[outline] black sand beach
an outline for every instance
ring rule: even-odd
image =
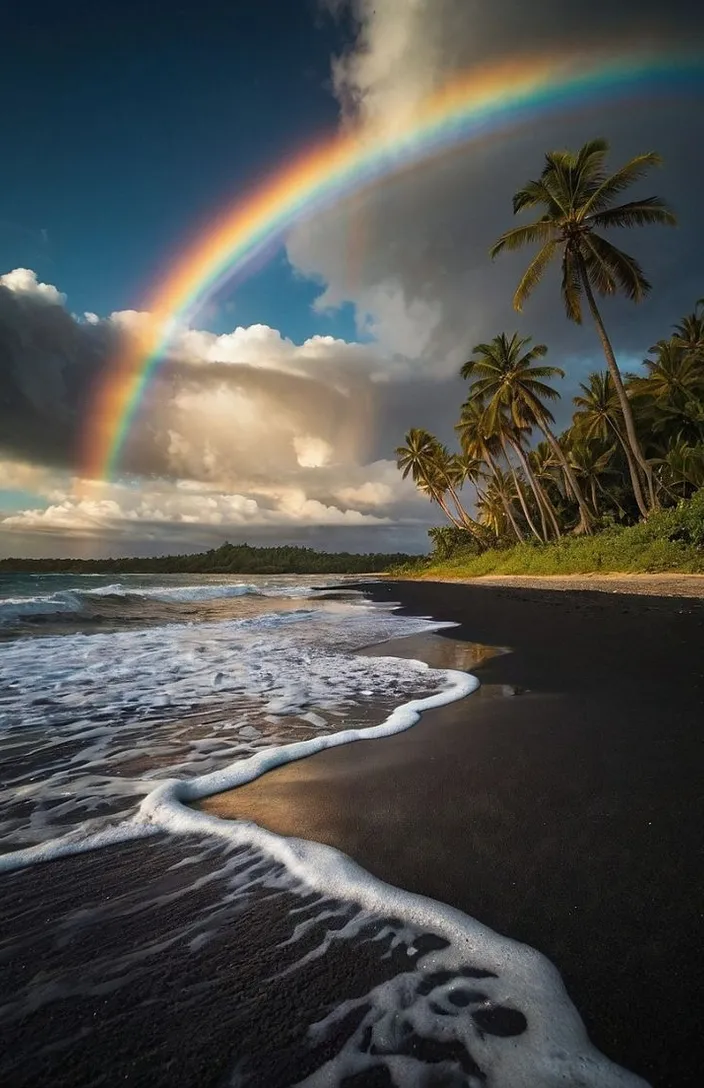
[[[704,602],[687,599],[423,583],[376,583],[365,588],[374,599],[402,601],[404,610],[460,623],[447,637],[512,649],[473,668],[485,687],[467,700],[430,713],[408,733],[327,751],[280,769],[242,789],[209,801],[210,811],[251,816],[274,831],[329,842],[390,883],[457,906],[496,930],[538,948],[557,965],[597,1047],[611,1058],[662,1088],[699,1084],[704,1058],[700,1025],[703,879],[701,852],[704,782]]]

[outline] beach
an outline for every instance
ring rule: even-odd
[[[22,597],[5,596],[5,641],[0,644],[6,767],[0,864],[0,953],[2,969],[0,1078],[11,1088],[109,1083],[270,1088],[359,1088],[410,1084],[507,1088],[638,1088],[699,1083],[700,857],[701,805],[704,605],[698,599],[382,580],[328,586],[272,578],[251,584],[182,578],[24,586]]]
[[[541,950],[556,964],[596,1046],[615,1061],[659,1086],[698,1084],[702,1060],[698,1010],[701,1006],[702,900],[701,840],[704,685],[704,606],[695,599],[412,582],[365,586],[372,598],[401,600],[404,612],[438,616],[460,626],[431,638],[512,649],[473,666],[484,688],[466,700],[428,713],[411,731],[379,741],[349,745],[282,768],[237,791],[210,800],[207,807],[221,815],[245,815],[284,835],[322,838],[386,881],[456,906],[493,928]]]
[[[583,590],[600,593],[624,593],[630,596],[641,595],[652,597],[704,597],[704,574],[659,573],[647,574],[638,573],[622,574],[594,573],[588,574],[544,574],[538,577],[531,574],[483,574],[478,578],[455,578],[430,576],[427,580],[433,582],[452,582],[460,585],[497,586],[527,590],[565,590],[576,592]]]
[[[660,573],[600,573],[538,576],[524,575],[487,575],[465,579],[461,578],[429,576],[428,580],[489,587],[511,587],[529,589],[580,591],[668,597],[704,598],[704,574]]]

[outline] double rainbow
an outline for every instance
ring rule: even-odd
[[[463,145],[473,144],[555,113],[562,113],[597,104],[637,97],[687,92],[704,73],[703,56],[673,51],[665,55],[633,51],[575,57],[551,56],[498,64],[466,74],[432,97],[391,140],[387,135],[371,139],[357,133],[342,134],[304,152],[216,218],[194,244],[187,248],[144,306],[152,316],[141,336],[127,337],[121,355],[112,361],[94,396],[82,441],[81,476],[90,479],[108,479],[115,471],[121,451],[150,379],[163,359],[174,329],[188,323],[201,306],[231,278],[244,274],[262,253],[281,243],[294,225],[349,195]]]

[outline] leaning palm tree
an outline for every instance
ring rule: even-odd
[[[542,208],[543,214],[535,222],[506,231],[490,249],[492,258],[504,250],[515,250],[536,242],[541,246],[522,278],[514,295],[514,307],[519,311],[555,257],[560,255],[562,263],[562,295],[568,318],[577,323],[582,322],[582,297],[586,300],[598,332],[610,374],[620,403],[631,453],[647,481],[651,508],[657,506],[651,467],[644,456],[636,430],[633,414],[611,344],[594,295],[609,296],[621,292],[634,302],[640,302],[651,288],[637,261],[604,238],[600,230],[658,224],[675,225],[675,216],[660,198],[652,196],[623,203],[616,202],[622,193],[662,161],[656,153],[638,155],[612,174],[607,173],[606,162],[609,145],[603,138],[587,142],[578,152],[558,151],[547,154],[541,177],[527,183],[513,198],[514,215],[527,209]]]
[[[465,482],[469,479],[465,458],[461,455],[454,453],[450,453],[446,446],[439,444],[436,459],[437,470],[442,475],[457,512],[463,523],[468,529],[478,535],[478,524],[470,517],[462,503],[459,493]]]
[[[497,435],[488,433],[483,406],[475,399],[469,399],[462,404],[459,422],[455,427],[465,457],[480,461],[486,465],[493,479],[498,485],[497,493],[502,501],[507,518],[518,540],[523,541],[524,535],[516,519],[514,511],[504,486],[504,475],[498,463],[501,451],[501,444]]]
[[[559,367],[538,363],[549,351],[544,344],[531,345],[531,337],[522,338],[515,332],[510,338],[502,332],[490,342],[477,345],[473,351],[473,357],[461,369],[462,378],[473,378],[470,394],[478,397],[487,404],[488,425],[492,427],[497,413],[507,410],[517,428],[536,426],[542,431],[566,477],[568,486],[578,505],[580,516],[579,531],[589,532],[592,515],[582,493],[579,483],[551,427],[555,419],[543,401],[555,401],[561,395],[545,381],[557,377],[564,377],[564,371]]]
[[[620,475],[612,463],[616,444],[609,445],[597,439],[588,439],[584,437],[575,437],[568,447],[568,457],[573,470],[590,494],[592,507],[595,516],[599,515],[598,491],[608,498],[608,493],[602,482],[603,477]]]
[[[577,409],[573,417],[572,433],[589,438],[597,438],[607,441],[612,434],[619,443],[624,453],[628,467],[633,493],[640,512],[645,517],[648,511],[644,496],[638,467],[626,437],[624,421],[620,403],[609,371],[590,373],[587,383],[580,383],[581,394],[574,397],[573,401]]]
[[[405,436],[405,446],[396,447],[397,465],[404,479],[410,474],[417,488],[440,506],[446,516],[456,528],[466,529],[481,540],[483,536],[481,528],[466,512],[461,504],[456,489],[460,479],[460,471],[452,456],[433,434],[422,428],[412,428]],[[455,504],[456,512],[452,510],[447,500],[448,492]]]
[[[436,437],[423,428],[412,428],[405,434],[405,445],[396,448],[397,465],[404,480],[410,475],[417,488],[438,504],[448,518],[456,527],[461,528],[461,522],[452,513],[446,501],[447,487],[438,472],[437,459],[439,443]]]
[[[481,497],[478,498],[477,505],[478,514],[480,522],[491,530],[496,538],[501,538],[506,534],[509,522],[506,515],[505,496],[496,480],[492,480]],[[510,482],[506,476],[503,480],[503,473],[502,480],[504,486],[510,488]]]
[[[515,492],[525,519],[533,535],[541,542],[547,541],[548,533],[545,517],[546,505],[541,499],[541,490],[532,473],[523,444],[525,431],[517,427],[506,412],[500,412],[495,415],[492,421],[492,434],[500,441],[505,461],[513,480]],[[537,527],[531,512],[529,498],[524,489],[526,480],[533,493],[542,529],[542,533]],[[518,471],[512,460],[512,453],[516,454],[522,467]]]

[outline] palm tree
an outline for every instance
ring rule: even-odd
[[[701,360],[704,355],[704,309],[700,313],[700,307],[704,308],[704,298],[697,300],[693,312],[682,319],[680,323],[674,326],[674,340],[689,354],[693,354]]]
[[[459,423],[455,426],[465,457],[476,459],[487,465],[494,481],[498,483],[503,474],[498,464],[501,447],[500,440],[496,434],[488,434],[484,410],[477,400],[469,399],[462,404]],[[518,540],[522,541],[524,536],[515,518],[511,503],[507,500],[506,489],[499,485],[497,492],[501,498],[507,518]]]
[[[405,446],[396,447],[397,465],[404,479],[410,474],[418,489],[439,505],[447,517],[455,527],[467,530],[481,540],[483,535],[480,526],[470,518],[462,506],[456,491],[457,469],[452,456],[433,434],[422,428],[412,428],[405,436]],[[446,497],[449,492],[458,511],[453,514]]]
[[[667,340],[660,341],[649,350],[656,358],[643,360],[647,375],[630,378],[629,391],[641,406],[641,410],[648,419],[655,431],[669,430],[674,436],[686,431],[689,438],[696,442],[704,440],[704,368],[694,349],[688,349],[677,335]]]
[[[461,522],[451,512],[445,499],[447,488],[438,471],[437,460],[439,443],[436,437],[423,428],[411,428],[405,436],[405,446],[396,447],[397,464],[404,480],[410,474],[417,488],[438,504],[451,522],[457,527],[461,528]]]
[[[501,445],[505,462],[512,477],[515,491],[524,517],[531,531],[539,541],[546,542],[548,535],[545,519],[545,505],[540,499],[541,490],[533,476],[523,448],[523,435],[506,413],[499,413],[493,421],[493,433],[498,439]],[[534,495],[542,529],[542,536],[533,519],[523,484],[527,479]],[[524,462],[522,479],[511,458],[512,451],[518,455],[519,461]]]
[[[569,485],[563,492],[564,484],[564,476],[561,463],[556,458],[552,449],[547,441],[541,440],[528,452],[528,459],[535,475],[542,485],[547,496],[554,505],[558,497],[562,498],[565,493],[569,495]],[[564,457],[564,450],[560,451]]]
[[[547,353],[547,347],[542,344],[531,346],[531,337],[522,338],[515,332],[510,338],[502,332],[490,342],[477,345],[473,350],[473,357],[461,369],[462,378],[473,378],[470,394],[487,403],[487,423],[492,428],[498,412],[507,411],[517,428],[522,428],[537,425],[544,435],[557,461],[563,469],[568,486],[578,505],[580,513],[580,531],[590,532],[591,515],[576,477],[550,425],[555,419],[543,402],[558,399],[560,394],[544,381],[556,377],[564,377],[564,371],[558,367],[538,363]]]
[[[619,399],[615,391],[609,371],[590,373],[587,383],[579,383],[582,393],[574,397],[573,401],[579,410],[574,414],[572,430],[589,438],[595,437],[606,441],[613,434],[620,444],[626,458],[634,496],[640,512],[645,517],[648,513],[637,464],[625,435],[623,416]]]
[[[582,322],[582,295],[586,299],[599,336],[624,419],[627,439],[633,457],[647,480],[651,509],[657,505],[650,466],[641,448],[632,411],[611,344],[594,295],[609,296],[621,292],[634,302],[640,302],[651,288],[637,261],[605,239],[599,230],[658,224],[675,225],[674,214],[659,197],[647,197],[624,203],[615,203],[621,194],[662,160],[656,153],[638,155],[610,175],[606,172],[607,140],[597,139],[585,144],[578,152],[558,151],[546,155],[544,168],[539,179],[528,182],[513,198],[513,213],[540,207],[544,213],[535,222],[506,231],[490,249],[492,258],[504,250],[515,250],[539,242],[540,248],[522,277],[514,296],[514,307],[519,311],[555,257],[560,254],[562,262],[562,295],[568,318],[577,323]]]
[[[663,456],[656,459],[662,484],[674,498],[685,498],[700,488],[704,488],[704,444],[690,445],[682,435],[667,446]]]
[[[466,482],[470,482],[474,489],[479,500],[483,495],[484,482],[487,476],[486,465],[481,458],[464,453],[454,455],[454,459],[454,470],[460,486],[463,486]]]
[[[499,469],[498,477],[491,480],[482,495],[478,498],[477,507],[480,522],[490,528],[498,539],[503,537],[507,531],[509,523],[506,511],[508,504],[512,503],[513,493],[511,481],[508,475]],[[522,534],[516,534],[522,540]],[[516,533],[515,522],[513,528]]]
[[[618,474],[612,463],[615,449],[615,444],[608,446],[601,440],[582,437],[575,437],[570,443],[568,450],[568,457],[572,468],[575,473],[589,490],[594,516],[599,516],[599,507],[597,495],[597,491],[608,497],[608,493],[600,481],[605,476],[613,476]]]

